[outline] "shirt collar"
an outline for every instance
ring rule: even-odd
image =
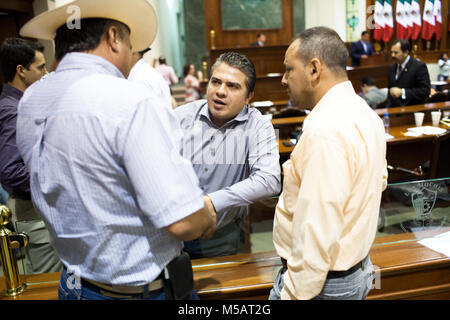
[[[23,92],[16,88],[4,82],[2,91],[1,96],[6,96],[14,98],[18,100],[19,100],[22,98],[23,94]]]
[[[334,102],[346,97],[356,94],[352,85],[351,81],[348,80],[337,84],[330,89],[321,99],[316,105],[313,109],[310,114],[312,114],[320,109],[331,107],[333,108],[335,104]]]
[[[124,78],[123,74],[119,70],[118,68],[108,61],[102,57],[96,55],[78,52],[74,52],[66,54],[59,64],[56,70],[57,73],[63,71],[79,69],[86,69],[112,75],[118,77]]]
[[[234,118],[227,122],[224,126],[225,126],[235,121],[238,122],[244,122],[248,120],[249,118],[249,106],[245,105],[241,112]],[[207,101],[205,101],[201,107],[199,114],[202,117],[204,117],[209,120],[209,122],[213,123],[210,117],[210,115]]]
[[[404,62],[401,64],[402,70],[405,69],[405,68],[408,63],[410,59],[410,55],[408,55]]]

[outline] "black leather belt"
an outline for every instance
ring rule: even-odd
[[[332,279],[344,277],[349,275],[360,269],[363,269],[364,264],[362,263],[366,260],[364,259],[349,269],[344,271],[329,271],[327,275],[327,279]],[[281,261],[283,265],[283,271],[287,271],[287,261],[281,257]]]
[[[349,275],[355,272],[360,269],[363,269],[363,261],[365,260],[363,260],[361,261],[349,269],[344,271],[329,271],[327,275],[327,279],[332,279],[344,277]]]

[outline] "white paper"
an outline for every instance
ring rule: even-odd
[[[419,241],[420,244],[427,247],[432,250],[436,251],[449,257],[450,257],[450,232],[445,232],[447,233],[440,234],[434,237],[425,239]]]
[[[439,135],[444,133],[448,130],[446,130],[442,128],[430,126],[423,126],[419,127],[415,127],[406,129],[410,132],[419,133],[427,135]]]
[[[260,107],[269,107],[274,105],[275,104],[271,101],[256,101],[252,103],[252,106],[257,108]]]
[[[395,137],[389,134],[390,133],[385,133],[385,136],[386,140],[392,139]]]
[[[412,132],[414,131],[409,131],[405,133],[404,132],[404,136],[417,137],[422,136],[422,133]]]

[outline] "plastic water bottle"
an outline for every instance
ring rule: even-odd
[[[383,120],[385,131],[387,133],[389,132],[389,128],[390,124],[389,115],[388,113],[384,113]]]

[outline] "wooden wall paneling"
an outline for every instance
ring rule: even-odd
[[[26,13],[34,12],[33,11],[32,4],[33,0],[0,0],[0,11],[4,10],[11,11]]]
[[[210,50],[210,64],[212,65],[221,54],[228,51],[232,50],[241,53],[245,55],[254,63],[257,76],[265,76],[269,73],[284,73],[284,56],[286,51],[288,47],[287,45],[280,45],[278,46],[273,46],[260,48],[258,47],[243,48],[223,49]]]
[[[256,41],[256,37],[259,32],[264,32],[267,38],[266,46],[285,44],[289,44],[293,36],[293,15],[292,0],[282,0],[282,18],[283,24],[281,29],[261,29],[223,30],[222,27],[220,5],[220,0],[204,0],[205,24],[206,39],[207,43],[207,48],[211,50],[211,43],[210,32],[213,28],[215,32],[215,48],[230,48],[249,47],[252,42]]]

